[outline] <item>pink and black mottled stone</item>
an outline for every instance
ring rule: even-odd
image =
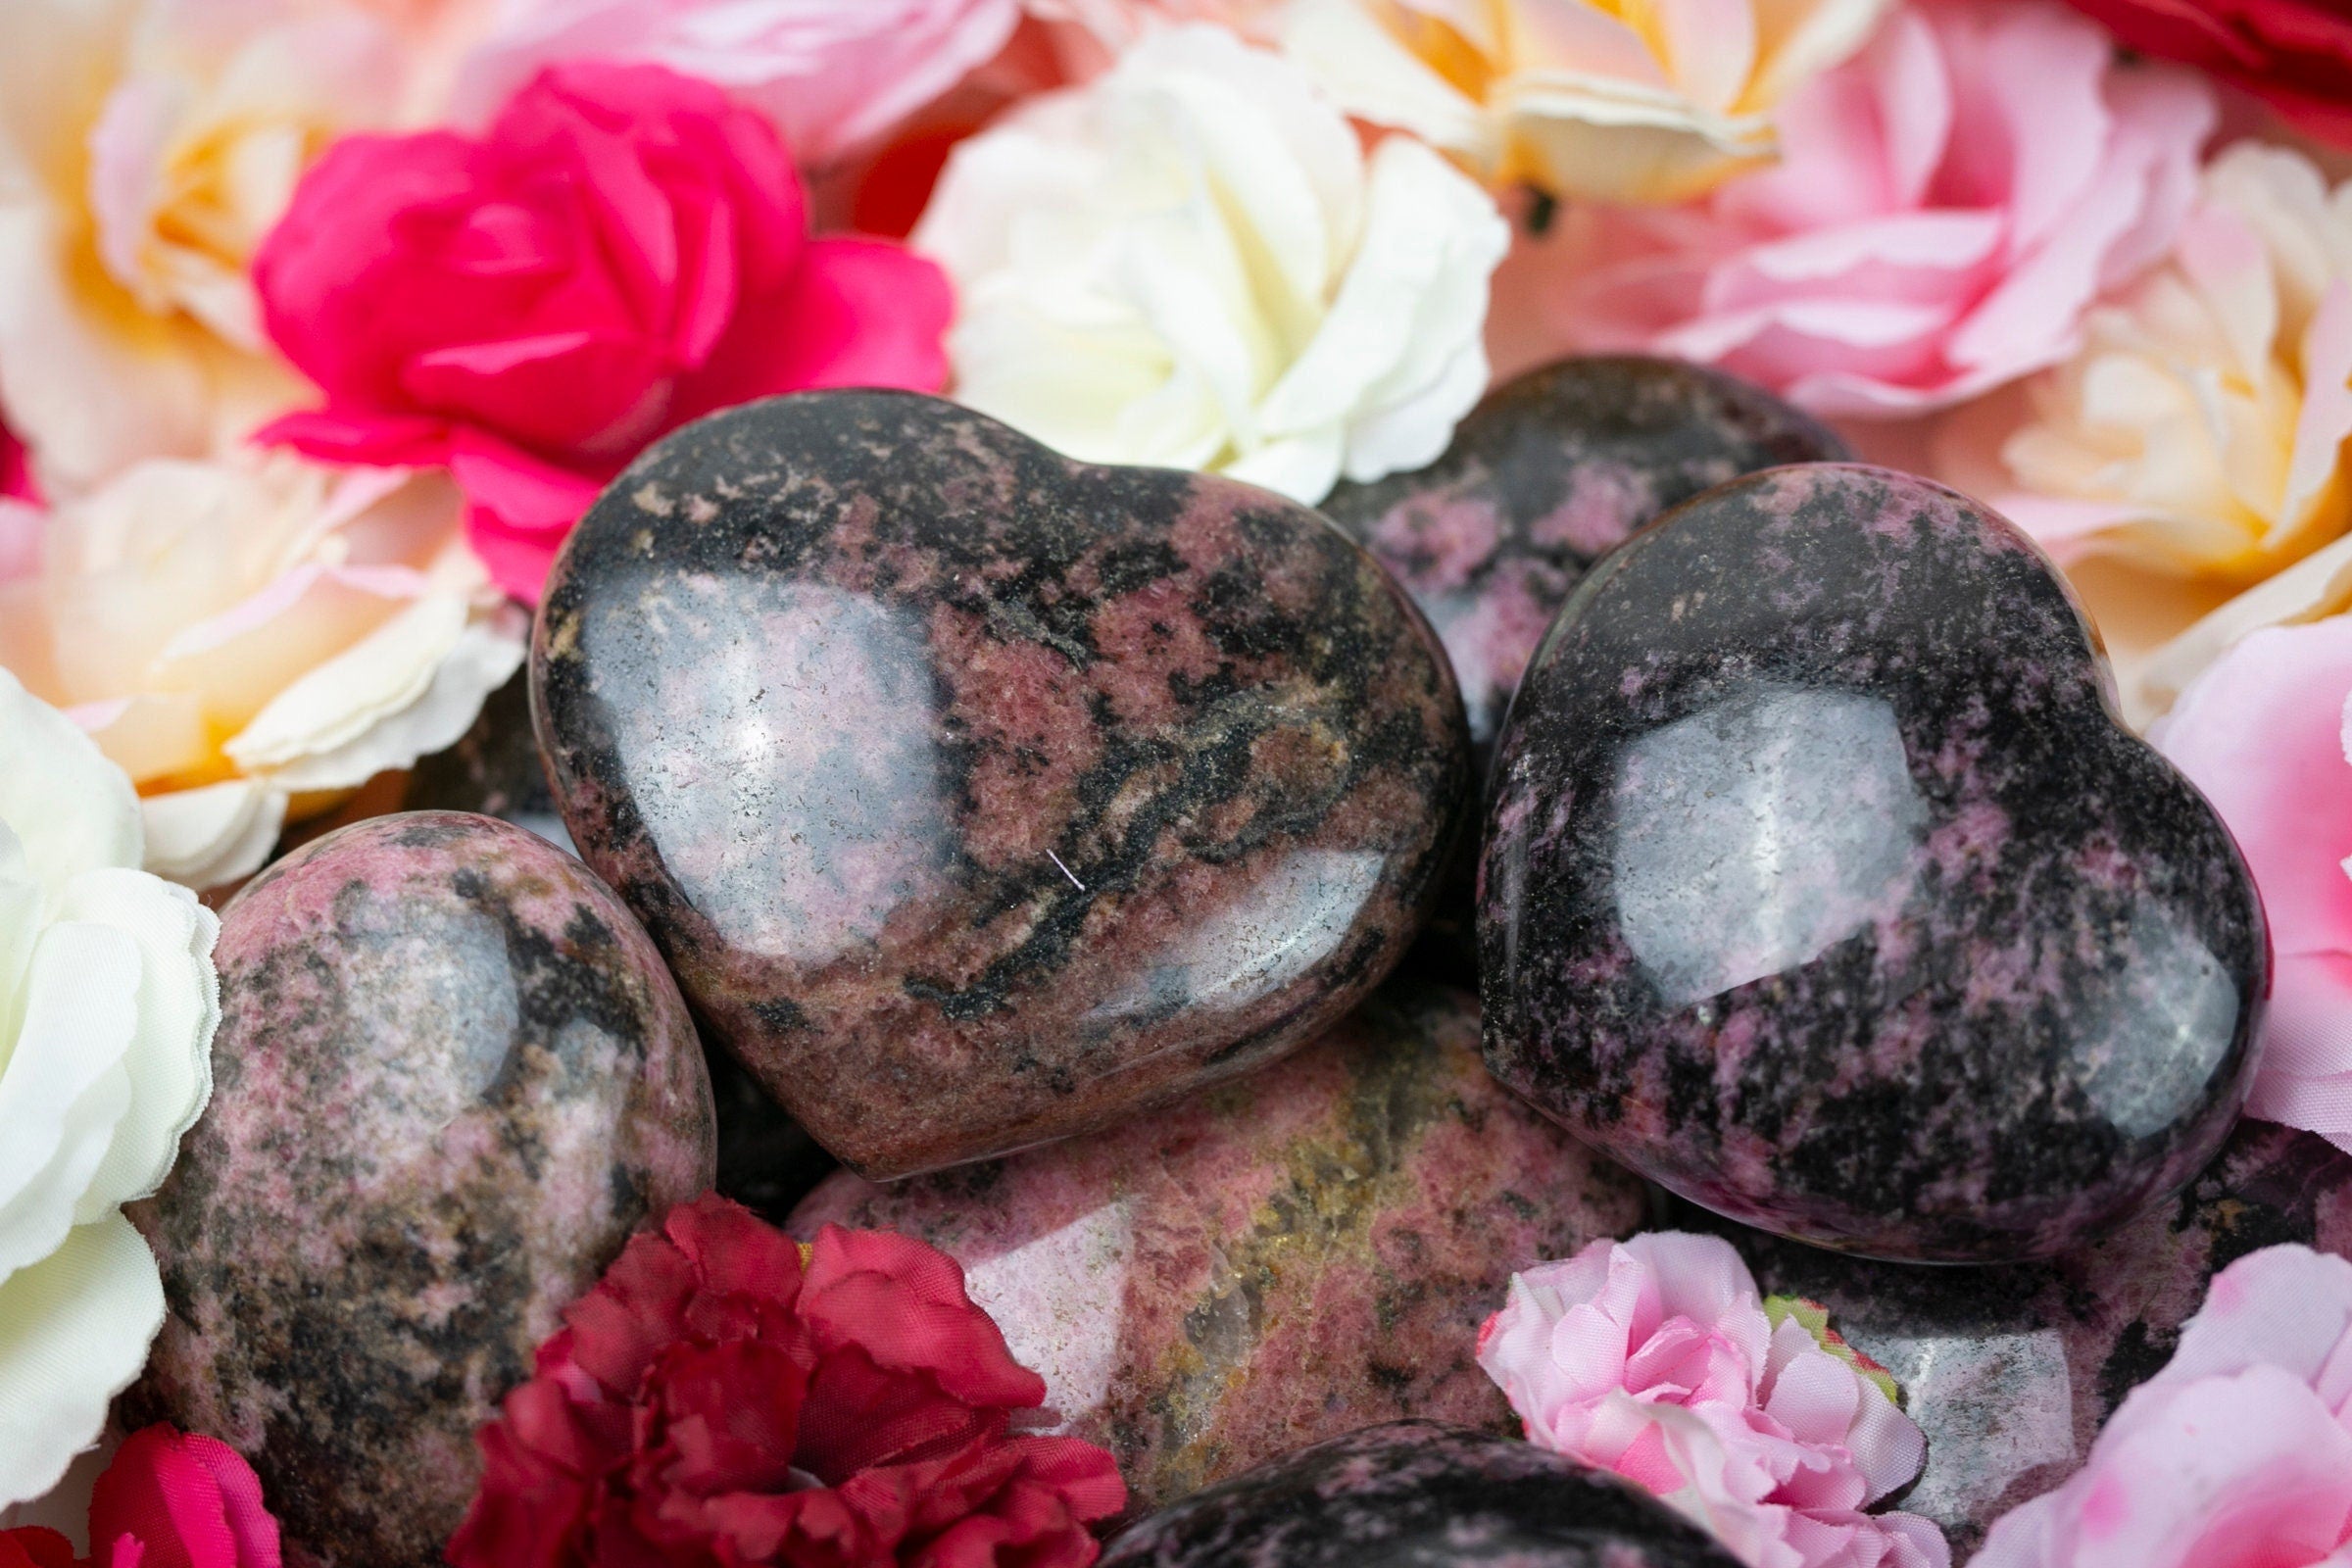
[[[132,1422],[162,1419],[225,1440],[253,1462],[296,1568],[429,1568],[462,1517],[480,1474],[473,1431],[531,1370],[534,1349],[635,1232],[710,1185],[713,1136],[710,1087],[684,1004],[647,938],[615,898],[580,864],[523,830],[480,816],[428,811],[376,818],[320,838],[255,878],[225,910],[216,956],[223,985],[214,1099],[160,1196],[131,1212],[160,1259],[169,1312],[146,1380],[127,1399]]]
[[[1004,426],[936,399],[863,391],[779,398],[710,416],[662,441],[608,490],[571,537],[549,582],[532,652],[534,713],[566,821],[588,859],[640,912],[702,1015],[819,1142],[861,1173],[886,1179],[988,1156],[1098,1127],[1274,1060],[1337,1018],[1387,972],[1415,934],[1464,806],[1468,763],[1459,702],[1433,635],[1379,565],[1319,515],[1252,487],[1199,474],[1078,466]]]
[[[1904,1391],[1904,1407],[1929,1438],[1926,1467],[1900,1505],[1943,1525],[1958,1562],[1977,1548],[1993,1519],[2071,1477],[2118,1403],[2170,1360],[2183,1323],[2203,1303],[2212,1275],[2253,1250],[2290,1242],[2352,1256],[2352,1159],[2316,1135],[2250,1120],[2241,1122],[2219,1157],[2173,1200],[2156,1205],[2097,1244],[2053,1259],[1975,1269],[1929,1269],[1842,1256],[1731,1224],[1685,1205],[1673,1223],[1720,1230],[1738,1245],[1765,1292],[1796,1295],[1825,1303],[1838,1332],[1890,1370]]]
[[[1683,1196],[1746,1223],[1836,1249],[1901,1259],[1983,1261],[2048,1255],[2084,1244],[2180,1187],[2220,1150],[2245,1093],[2269,964],[2260,908],[2242,859],[2203,797],[2115,718],[2088,626],[2059,576],[2015,528],[1952,492],[1890,470],[1815,464],[1734,481],[1682,507],[1595,568],[1554,626],[1522,687],[1501,742],[1479,887],[1487,1055],[1498,1077],[1580,1135]]]
[[[1138,1523],[1110,1542],[1100,1568],[1737,1568],[1738,1561],[1702,1531],[1629,1484],[1528,1443],[1425,1420],[1408,1420],[1355,1431],[1273,1460]]]
[[[1575,357],[1526,373],[1491,393],[1460,424],[1446,453],[1428,467],[1366,484],[1342,483],[1319,508],[1360,541],[1398,578],[1439,632],[1461,689],[1476,761],[1483,770],[1522,673],[1554,615],[1593,562],[1669,509],[1712,486],[1766,467],[1848,457],[1843,441],[1827,427],[1760,388],[1711,368],[1642,356]]]
[[[1421,1414],[1505,1434],[1518,1430],[1504,1398],[1473,1360],[1479,1326],[1501,1303],[1512,1272],[1640,1228],[1647,1201],[1641,1184],[1504,1094],[1478,1061],[1476,1008],[1464,993],[1398,981],[1316,1043],[1276,1066],[1146,1119],[1004,1159],[884,1187],[838,1175],[802,1204],[790,1228],[807,1237],[824,1222],[898,1230],[943,1249],[966,1268],[971,1296],[1001,1324],[1014,1356],[1046,1377],[1055,1427],[1109,1447],[1140,1510],[1157,1506],[1297,1446],[1374,1422]]]

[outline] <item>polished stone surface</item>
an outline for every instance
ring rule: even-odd
[[[894,1177],[988,1156],[1097,1127],[1274,1060],[1331,1023],[1381,978],[1412,939],[1463,809],[1468,766],[1459,702],[1432,634],[1378,564],[1320,516],[1259,490],[1209,476],[1074,466],[1009,429],[937,399],[862,391],[779,398],[711,416],[662,441],[611,487],[573,534],[547,587],[532,653],[534,710],[566,820],[587,858],[643,916],[701,1014],[820,1143],[867,1176]]]
[[[1589,575],[1530,668],[1501,742],[1479,886],[1488,1061],[1501,1079],[1581,1135],[1687,1198],[1765,1229],[1870,1255],[1967,1262],[2044,1255],[2082,1245],[2185,1183],[2220,1149],[2244,1095],[2268,965],[2259,906],[2243,863],[2211,808],[2161,757],[2115,721],[2086,622],[2056,573],[2013,527],[1939,486],[1883,469],[1818,464],[1738,480],[1681,508]]]
[[[1942,1525],[1961,1562],[2000,1514],[2058,1485],[2077,1469],[2100,1428],[2126,1395],[2170,1360],[2181,1324],[2202,1304],[2211,1276],[2253,1250],[2290,1242],[2352,1256],[2352,1159],[2315,1135],[2249,1120],[2239,1124],[2220,1157],[2174,1200],[2151,1208],[2092,1247],[2051,1260],[1976,1269],[1926,1268],[1847,1257],[1727,1223],[1686,1204],[1674,1222],[1730,1235],[1767,1292],[1801,1296],[1825,1303],[1838,1332],[1894,1374],[1906,1408],[1928,1436],[1927,1466],[1900,1505]]]
[[[1630,1485],[1521,1441],[1417,1419],[1363,1429],[1267,1463],[1130,1527],[1106,1547],[1100,1568],[1737,1568],[1737,1560],[1700,1530]]]
[[[487,699],[475,722],[454,747],[419,760],[408,779],[400,808],[466,811],[501,818],[533,832],[570,854],[575,850],[559,812],[538,752],[529,710],[527,670],[522,670]]]
[[[1326,1038],[1270,1070],[1114,1130],[996,1162],[883,1188],[838,1176],[803,1204],[791,1228],[807,1236],[823,1222],[891,1228],[932,1242],[965,1265],[973,1298],[998,1319],[1016,1357],[1044,1374],[1060,1427],[1110,1447],[1142,1510],[1304,1444],[1381,1420],[1420,1414],[1513,1433],[1508,1405],[1473,1360],[1478,1327],[1501,1302],[1512,1271],[1640,1228],[1645,1205],[1641,1185],[1507,1097],[1479,1065],[1476,1009],[1462,993],[1395,982]]]
[[[1446,455],[1426,468],[1365,484],[1343,483],[1319,507],[1394,572],[1438,630],[1461,687],[1475,757],[1484,766],[1519,679],[1550,620],[1593,562],[1663,512],[1712,486],[1764,467],[1848,456],[1835,432],[1765,391],[1711,368],[1641,355],[1573,358],[1531,371],[1494,390],[1461,422]]]
[[[586,868],[516,827],[462,813],[409,813],[373,819],[314,842],[256,877],[225,911],[216,956],[223,982],[214,1099],[161,1195],[130,1212],[156,1250],[171,1309],[145,1382],[127,1399],[130,1424],[161,1418],[227,1441],[252,1461],[298,1568],[429,1568],[462,1516],[479,1472],[473,1431],[531,1370],[533,1351],[635,1231],[710,1185],[713,1134],[709,1084],[684,1004],[642,930]]]

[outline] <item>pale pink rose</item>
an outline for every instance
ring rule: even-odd
[[[2212,90],[2185,72],[2119,65],[2107,36],[2086,20],[2048,0],[1936,0],[1895,12],[1861,54],[1794,94],[1777,116],[1781,163],[1727,185],[1701,205],[1668,210],[1578,209],[1546,252],[1561,274],[1552,307],[1563,334],[1584,348],[1663,353],[1721,366],[1826,416],[1893,417],[1952,405],[2066,358],[2081,340],[2085,309],[2163,256],[2196,192],[2196,157],[2216,119]]]
[[[460,73],[454,111],[461,122],[485,124],[507,99],[546,66],[586,59],[655,63],[717,84],[769,119],[801,161],[822,167],[873,143],[996,55],[1020,20],[1021,0],[510,0]]]
[[[2352,1151],[2352,616],[2340,615],[2309,624],[2257,630],[2236,644],[2190,685],[2154,736],[2161,749],[2205,792],[2237,839],[2263,897],[2274,950],[2273,992],[2249,1114],[2318,1132]]]
[[[2060,1488],[1997,1520],[1970,1568],[2352,1568],[2352,1263],[2295,1245],[2249,1253],[2214,1278],[2206,1304],[2186,1326],[2171,1364],[2127,1398],[2100,1435],[2082,1468]]]
[[[1621,1243],[1599,1240],[1566,1261],[1544,1264],[1512,1278],[1508,1302],[1482,1329],[1477,1356],[1521,1416],[1531,1442],[1631,1479],[1709,1529],[1752,1568],[1945,1568],[1950,1555],[1939,1530],[1916,1515],[1863,1512],[1917,1475],[1925,1458],[1925,1437],[1890,1398],[1891,1381],[1830,1335],[1817,1308],[1777,1301],[1769,1308],[1736,1250],[1719,1237],[1654,1232]]]

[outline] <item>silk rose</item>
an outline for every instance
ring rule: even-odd
[[[279,1527],[265,1505],[259,1479],[239,1454],[220,1441],[159,1425],[141,1430],[126,1439],[95,1485],[86,1516],[91,1554],[77,1559],[66,1538],[53,1530],[25,1527],[0,1531],[0,1568],[282,1568]]]

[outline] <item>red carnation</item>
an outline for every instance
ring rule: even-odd
[[[1006,1435],[1010,1411],[1043,1403],[1044,1381],[1012,1360],[999,1329],[966,1296],[960,1267],[936,1250],[895,1234],[825,1227],[808,1252],[730,1200],[709,1197],[670,1211],[661,1236],[640,1235],[539,1352],[536,1377],[506,1398],[503,1418],[483,1428],[484,1483],[447,1556],[457,1568],[742,1568],[784,1563],[807,1568],[1087,1568],[1100,1549],[1087,1525],[1124,1507],[1126,1491],[1107,1452],[1078,1440]]]
[[[2352,147],[2352,12],[2339,0],[2073,0],[2077,7],[2106,24],[2124,44],[2146,55],[2195,65],[2265,99],[2289,122],[2309,135]]]
[[[211,1438],[182,1434],[161,1423],[130,1436],[96,1484],[88,1513],[92,1557],[77,1561],[67,1539],[49,1530],[30,1527],[0,1531],[0,1568],[281,1568],[279,1529],[264,1504],[259,1478],[233,1449]]]

